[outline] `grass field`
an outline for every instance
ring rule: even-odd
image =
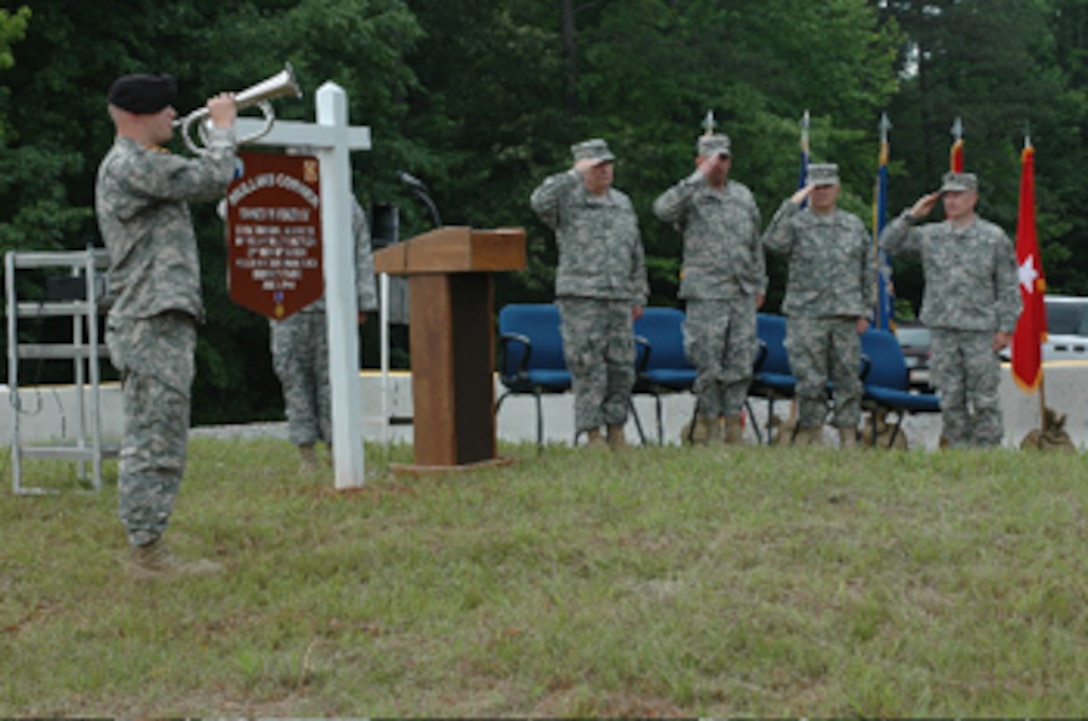
[[[71,465],[45,462],[29,466],[35,482],[69,487],[56,497],[17,497],[0,490],[0,717],[385,716],[1071,716],[1088,709],[1088,491],[1084,457],[1014,452],[839,452],[821,449],[747,448],[726,453],[676,448],[633,449],[626,453],[554,447],[538,458],[534,446],[504,447],[514,465],[452,476],[412,477],[385,473],[389,461],[410,461],[410,448],[368,449],[369,484],[361,491],[336,492],[330,474],[300,475],[293,450],[286,442],[196,440],[168,539],[178,555],[212,557],[229,567],[226,576],[148,584],[126,580],[119,562],[125,551],[113,486],[98,494],[72,490]]]

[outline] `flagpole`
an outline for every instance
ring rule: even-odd
[[[1044,298],[1046,283],[1041,261],[1035,217],[1035,189],[1034,152],[1029,133],[1025,130],[1024,145],[1021,155],[1021,173],[1016,241],[1016,261],[1018,266],[1019,290],[1023,305],[1012,339],[1012,376],[1015,383],[1026,393],[1039,392],[1041,425],[1043,430],[1047,430],[1047,413],[1042,356],[1042,346],[1046,332],[1046,320]]]
[[[1039,379],[1038,390],[1040,414],[1040,427],[1044,433],[1047,429],[1046,408],[1045,379],[1045,365],[1043,362],[1041,349],[1040,347],[1039,370]],[[1030,137],[1030,132],[1025,129],[1024,150],[1025,153],[1029,151],[1034,152]],[[1032,177],[1034,178],[1034,167]],[[1041,258],[1039,261],[1041,268]]]
[[[873,242],[874,246],[873,261],[876,265],[876,288],[877,292],[875,320],[875,328],[885,330],[891,330],[894,311],[891,301],[888,287],[889,281],[887,270],[890,266],[887,255],[879,247],[879,238],[886,222],[887,184],[890,149],[888,134],[892,126],[886,112],[883,112],[878,126],[880,137],[880,144],[878,160],[878,168],[873,205]]]

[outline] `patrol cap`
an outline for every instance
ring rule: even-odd
[[[713,134],[711,135],[704,135],[699,137],[696,148],[699,156],[709,158],[716,154],[720,155],[731,156],[730,138],[724,134]]]
[[[948,172],[943,175],[942,181],[941,192],[952,191],[965,191],[972,190],[977,191],[978,183],[977,176],[972,173],[966,173]]]
[[[838,185],[840,182],[838,165],[831,163],[824,163],[822,164],[812,164],[808,165],[807,176],[807,181],[814,186],[825,186]]]
[[[576,162],[586,159],[594,160],[598,163],[614,161],[615,157],[609,149],[606,142],[602,139],[597,138],[584,141],[571,146],[571,150],[575,161]]]
[[[175,79],[170,75],[129,74],[117,78],[110,87],[108,95],[109,103],[129,112],[137,114],[153,114],[174,103],[177,95],[177,85]]]

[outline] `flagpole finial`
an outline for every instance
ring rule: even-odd
[[[880,139],[882,143],[886,142],[887,140],[888,133],[893,127],[888,116],[887,112],[882,112],[881,118],[878,127],[880,134]]]
[[[810,115],[808,110],[806,109],[803,114],[800,124],[801,132],[801,139],[804,152],[808,153],[808,148],[810,124]]]
[[[1030,121],[1025,122],[1024,135],[1024,145],[1025,149],[1032,147],[1031,136]]]
[[[704,128],[704,135],[708,136],[713,135],[716,128],[717,128],[717,124],[714,113],[712,109],[708,109],[701,126]]]
[[[951,133],[954,139],[958,140],[962,139],[964,132],[964,128],[961,117],[957,116],[951,128]]]

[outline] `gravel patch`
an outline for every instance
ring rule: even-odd
[[[190,437],[200,437],[227,440],[241,439],[246,440],[262,438],[274,438],[284,440],[288,439],[287,421],[277,422],[219,425],[190,428]]]

